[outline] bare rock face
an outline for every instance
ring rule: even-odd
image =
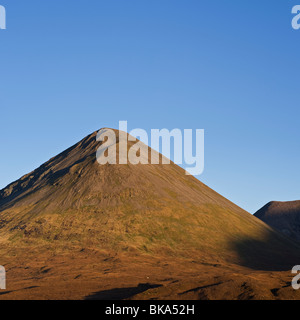
[[[267,224],[288,236],[299,242],[300,242],[300,201],[278,202],[274,201],[269,203],[265,206],[255,213],[255,216],[263,221]]]

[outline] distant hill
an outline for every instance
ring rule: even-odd
[[[274,201],[269,203],[255,213],[255,216],[263,221],[272,227],[276,229],[295,240],[300,241],[300,201],[278,202]]]

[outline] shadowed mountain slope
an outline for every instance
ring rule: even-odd
[[[300,241],[300,201],[278,202],[274,201],[269,203],[255,213],[255,216],[263,221],[267,224],[276,229],[295,240]]]

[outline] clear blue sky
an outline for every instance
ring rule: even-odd
[[[130,129],[140,127],[149,130],[153,128],[205,128],[205,173],[198,178],[226,197],[252,213],[271,200],[300,200],[300,134],[299,130],[300,114],[299,104],[300,32],[291,28],[291,9],[300,1],[232,0],[90,0],[86,1],[68,0],[0,0],[7,10],[7,30],[0,30],[0,100],[1,116],[0,137],[1,141],[0,184],[1,188],[37,167],[48,159],[72,145],[88,134],[102,127],[118,127],[118,120],[128,120]]]

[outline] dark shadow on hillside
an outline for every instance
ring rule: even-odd
[[[148,284],[140,284],[136,287],[122,288],[117,288],[109,290],[101,291],[94,293],[93,294],[86,297],[85,300],[121,300],[128,299],[138,294],[146,291],[150,289],[161,287],[163,285],[154,284],[150,284],[146,283]]]
[[[265,235],[263,240],[258,240],[250,237],[246,238],[243,238],[231,243],[232,247],[238,255],[239,259],[238,264],[255,270],[270,271],[290,271],[292,267],[300,263],[300,246],[288,238],[274,231],[271,230]]]
[[[19,291],[32,289],[37,288],[39,288],[39,286],[32,286],[28,287],[21,289],[6,291],[0,291],[0,296],[8,294]]]

